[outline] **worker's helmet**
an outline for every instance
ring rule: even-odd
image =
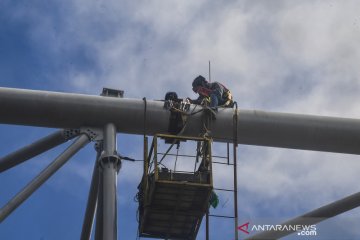
[[[165,100],[168,101],[168,100],[175,101],[179,100],[178,97],[177,93],[175,92],[167,92],[165,96]]]
[[[205,87],[205,86],[207,82],[205,78],[202,76],[200,75],[194,79],[192,83],[193,91],[196,92],[196,89],[199,87]]]

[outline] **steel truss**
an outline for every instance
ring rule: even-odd
[[[27,160],[68,140],[78,135],[77,139],[62,153],[0,210],[0,222],[4,221],[9,215],[29,197],[48,179],[82,148],[91,141],[96,141],[97,156],[94,168],[93,174],[83,226],[81,235],[81,239],[90,239],[95,212],[97,213],[96,239],[117,239],[117,213],[116,194],[117,174],[121,166],[121,157],[117,154],[116,145],[116,129],[114,124],[110,123],[105,126],[103,130],[87,128],[79,130],[69,130],[59,131],[2,158],[0,162],[0,168],[4,171]],[[73,133],[68,136],[68,132]],[[14,162],[10,161],[14,159]]]
[[[96,149],[97,153],[81,235],[81,239],[90,239],[94,219],[96,213],[95,239],[117,239],[116,179],[121,166],[122,157],[117,154],[116,143],[116,132],[122,132],[126,133],[150,135],[166,133],[169,122],[169,111],[165,110],[162,102],[119,98],[106,96],[112,92],[99,96],[94,96],[18,89],[0,88],[0,123],[33,126],[49,127],[74,130],[60,130],[0,159],[0,172],[8,170],[73,138],[77,137],[69,147],[62,153],[0,210],[0,223],[4,220],[48,179],[82,148],[91,141],[96,142]],[[354,154],[360,154],[360,120],[356,119],[258,111],[254,110],[236,110],[236,136],[231,126],[233,126],[233,109],[220,109],[211,127],[212,135],[214,141],[242,144],[345,153]],[[327,205],[288,221],[282,224],[314,224],[360,206],[360,192]],[[201,115],[189,116],[187,127],[182,134],[193,136],[201,133],[202,123]],[[274,239],[283,237],[293,232],[265,232],[254,236],[250,239]],[[197,107],[192,105],[193,109]]]

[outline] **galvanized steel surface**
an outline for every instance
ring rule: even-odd
[[[137,99],[128,99],[64,93],[4,88],[0,88],[0,123],[60,128],[78,128],[82,126],[102,128],[107,123],[111,122],[115,124],[118,132],[134,134],[144,134],[144,101]],[[360,119],[355,119],[271,112],[252,110],[238,110],[238,144],[244,144],[277,147],[322,151],[356,154],[360,154]],[[163,108],[163,101],[147,101],[146,120],[147,134],[152,135],[158,133],[167,133],[170,111]],[[215,141],[232,142],[233,138],[233,109],[219,109],[216,118],[212,123],[211,133]],[[183,135],[197,136],[201,133],[202,125],[202,112],[189,117]],[[197,106],[197,111],[202,107]],[[196,108],[193,104],[191,109]]]

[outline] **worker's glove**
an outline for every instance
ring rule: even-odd
[[[211,102],[210,97],[207,97],[203,98],[203,99],[201,103],[201,105],[205,106],[209,106],[210,104],[210,100]]]

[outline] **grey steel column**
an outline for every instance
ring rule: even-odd
[[[37,176],[21,191],[3,207],[0,211],[0,223],[13,211],[23,202],[35,191],[50,177],[62,166],[75,154],[90,141],[86,134],[81,134],[77,140],[71,145],[61,154]]]
[[[119,170],[121,165],[120,159],[116,151],[116,127],[113,123],[105,124],[104,131],[104,150],[101,157],[100,165],[102,173],[102,192],[99,192],[99,197],[102,198],[101,205],[102,212],[100,217],[102,222],[102,229],[99,231],[102,231],[102,240],[117,240],[117,190],[117,173]]]
[[[96,143],[95,148],[97,152],[97,154],[94,166],[92,177],[89,194],[87,204],[86,211],[84,217],[83,225],[81,235],[81,240],[90,240],[94,219],[95,214],[97,206],[97,201],[99,189],[99,180],[100,176],[99,171],[99,160],[102,149],[102,144],[103,143],[100,142]]]
[[[9,169],[21,163],[34,157],[55,147],[59,145],[76,136],[76,133],[70,133],[71,130],[59,130],[52,134],[40,139],[39,140],[20,149],[0,159],[0,173]],[[69,132],[69,134],[66,133]]]
[[[286,226],[285,225],[289,226],[300,225],[312,225],[345,212],[353,209],[360,206],[360,192],[354,194],[334,202],[319,208],[300,216],[285,222],[280,225]],[[252,240],[257,239],[264,239],[268,240],[281,238],[295,232],[293,231],[267,231],[255,235],[246,239]]]

